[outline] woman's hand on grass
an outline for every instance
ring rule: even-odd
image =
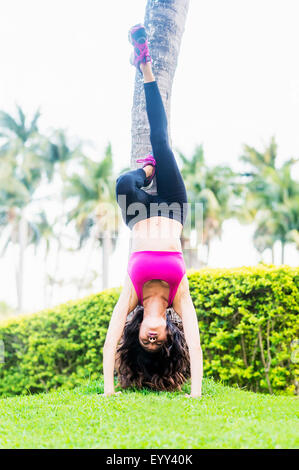
[[[187,394],[186,392],[185,397],[192,398],[201,398],[201,394]]]
[[[112,391],[108,392],[104,392],[102,395],[107,397],[108,396],[120,395],[122,393],[121,391],[115,392],[116,391]]]

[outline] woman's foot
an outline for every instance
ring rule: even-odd
[[[155,175],[155,171],[156,161],[153,156],[154,155],[148,154],[146,157],[139,159],[136,160],[137,163],[144,163],[143,167],[142,167],[145,172],[146,175],[145,184],[141,189],[150,189],[153,184],[153,179]]]
[[[130,29],[128,36],[130,41],[134,47],[134,51],[131,58],[131,64],[135,66],[140,73],[142,74],[140,67],[140,63],[145,63],[152,62],[152,60],[149,52],[148,45],[147,35],[143,24],[137,24]]]
[[[149,178],[153,173],[154,169],[152,165],[145,165],[147,166],[143,167],[143,171],[144,170],[146,174],[146,178]]]

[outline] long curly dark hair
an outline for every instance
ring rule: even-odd
[[[143,314],[144,310],[142,306],[137,306],[131,317],[129,316],[126,322],[121,340],[116,353],[116,357],[115,366],[118,377],[118,385],[124,388],[132,387],[141,388],[145,387],[160,391],[168,391],[181,390],[181,385],[185,383],[190,377],[190,360],[188,348],[185,339],[181,320],[176,314],[166,313],[166,327],[167,339],[163,345],[159,350],[154,352],[145,350],[141,345],[139,341],[139,333],[140,325],[143,319]]]

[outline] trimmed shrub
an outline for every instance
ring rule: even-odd
[[[299,269],[284,265],[280,267],[262,265],[231,269],[204,269],[189,275],[189,282],[193,300],[197,313],[204,357],[204,373],[229,385],[241,387],[257,392],[262,392],[291,394],[298,393],[298,375],[299,369],[292,353],[292,344],[298,336],[299,290]]]
[[[298,392],[298,363],[292,347],[298,335],[299,291],[299,268],[258,265],[260,266],[229,269],[202,269],[198,271],[188,271],[190,291],[198,317],[204,360],[204,374],[229,385],[241,387],[258,392],[293,394]],[[121,288],[109,289],[97,294],[28,316],[7,321],[0,325],[0,340],[4,342],[5,360],[0,366],[0,395],[7,396],[47,391],[60,386],[70,388],[81,383],[88,378],[92,380],[98,379],[102,373],[102,350],[112,310],[119,296]]]
[[[4,343],[4,363],[0,365],[0,395],[9,396],[20,394],[43,392],[60,386],[71,388],[82,383],[86,378],[97,379],[102,373],[102,350],[112,311],[122,288],[106,290],[98,294],[89,296],[77,301],[72,301],[32,315],[14,319],[0,324],[0,338]]]

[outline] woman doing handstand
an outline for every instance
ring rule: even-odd
[[[132,231],[132,241],[130,257],[122,291],[113,311],[106,337],[103,353],[104,383],[104,395],[114,395],[114,368],[117,372],[119,385],[124,388],[132,386],[139,388],[148,387],[157,390],[180,390],[183,383],[191,376],[191,397],[200,397],[202,380],[202,353],[196,312],[190,294],[180,239],[187,212],[187,197],[185,185],[168,141],[167,118],[157,83],[153,74],[146,32],[144,26],[139,24],[130,29],[129,37],[134,47],[134,54],[132,62],[143,75],[147,114],[150,126],[150,139],[153,153],[136,161],[143,164],[142,168],[130,171],[119,176],[116,181],[116,196],[125,222]],[[146,192],[156,175],[157,195],[151,195]],[[176,321],[167,311],[172,306],[181,321]],[[127,315],[134,310],[133,315],[130,319]]]

